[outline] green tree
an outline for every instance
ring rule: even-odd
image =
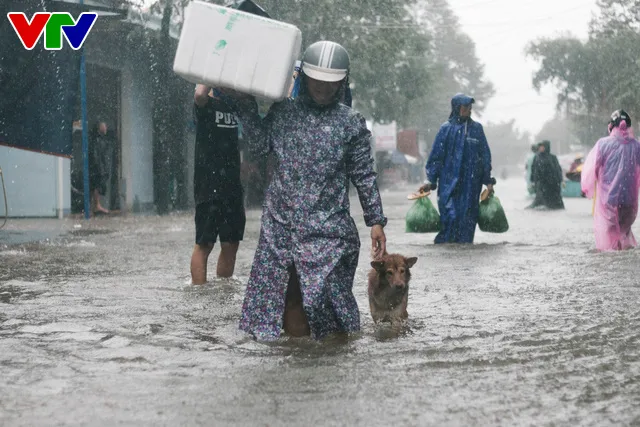
[[[458,20],[445,0],[354,0],[349,2],[334,0],[317,0],[313,2],[298,0],[257,0],[273,18],[296,25],[303,33],[303,47],[317,40],[333,40],[342,44],[349,50],[352,60],[352,73],[350,79],[354,87],[353,93],[357,109],[376,122],[398,121],[400,128],[417,128],[429,141],[433,139],[441,123],[449,116],[451,96],[459,92],[467,92],[477,98],[476,111],[481,112],[484,104],[494,93],[492,85],[484,79],[484,69],[476,57],[474,44],[468,36],[461,32]],[[167,36],[169,23],[180,25],[187,0],[156,0],[151,4],[150,12],[163,15],[161,34],[150,34],[150,45],[157,46],[151,50],[158,65],[153,71],[161,89],[168,76],[174,54],[162,40]],[[163,103],[163,94],[159,94],[158,112],[154,116],[159,123],[154,134],[158,155],[158,174],[164,167],[169,153],[162,151],[165,128],[161,121],[171,123],[170,113]],[[141,0],[111,0],[115,3],[140,6]],[[163,178],[158,175],[158,197],[162,198]],[[220,4],[224,1],[216,0],[210,2]]]
[[[476,101],[474,108],[475,114],[481,114],[487,102],[495,93],[493,86],[484,76],[484,66],[477,57],[474,43],[469,36],[461,31],[459,21],[446,0],[417,0],[411,12],[417,23],[431,35],[428,63],[431,84],[422,88],[419,97],[411,102],[410,114],[407,120],[409,126],[418,128],[428,140],[433,140],[442,123],[447,119],[451,110],[450,101],[454,94],[462,92],[474,97]]]
[[[636,31],[640,30],[640,3],[636,0],[598,0],[597,4],[599,8],[599,16],[590,23],[590,30],[592,34],[597,33],[607,33],[611,34],[620,31],[632,30]]]
[[[540,131],[536,136],[535,142],[539,142],[544,140],[548,140],[551,142],[552,150],[555,154],[566,154],[570,153],[576,149],[576,146],[582,145],[582,141],[578,137],[579,134],[576,130],[576,126],[573,119],[562,117],[559,113],[556,116],[545,123]]]
[[[492,157],[492,167],[496,176],[499,169],[516,165],[522,161],[526,155],[530,152],[531,138],[530,134],[526,132],[521,132],[516,128],[514,119],[507,122],[497,123],[487,123],[484,127],[486,136],[490,146]]]
[[[295,25],[302,30],[304,47],[318,40],[332,40],[343,44],[350,53],[352,61],[352,74],[350,80],[355,86],[354,93],[358,109],[376,121],[404,120],[409,114],[409,101],[419,96],[430,84],[428,63],[429,35],[413,21],[406,8],[411,2],[407,0],[357,0],[348,2],[333,0],[320,0],[312,2],[273,0],[265,0],[258,2],[275,18]]]
[[[590,24],[589,40],[582,41],[570,36],[543,39],[530,43],[527,53],[541,64],[533,77],[533,86],[538,89],[545,85],[553,85],[558,91],[558,109],[564,109],[575,125],[575,134],[584,143],[592,144],[606,132],[606,123],[611,112],[616,109],[624,107],[633,117],[640,113],[640,83],[637,78],[640,68],[640,36],[637,31],[640,26],[640,3],[635,0],[599,0],[600,13]]]
[[[456,92],[469,92],[478,98],[477,110],[481,112],[483,105],[493,94],[493,87],[483,79],[484,69],[475,56],[475,47],[471,39],[459,30],[459,23],[446,0],[355,0],[348,2],[333,0],[319,0],[312,2],[297,0],[257,0],[273,18],[299,26],[303,35],[303,47],[317,40],[328,39],[338,41],[348,49],[352,58],[352,72],[351,81],[354,85],[357,108],[375,121],[397,121],[404,127],[437,128],[449,110],[449,100]],[[186,0],[156,0],[151,7],[151,12],[167,11],[166,5],[172,4],[173,19],[179,23]],[[141,0],[110,0],[119,3],[139,4]],[[430,116],[438,116],[425,126]],[[211,3],[228,3],[221,0],[212,0]]]

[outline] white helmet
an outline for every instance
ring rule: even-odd
[[[349,72],[350,60],[348,53],[344,47],[337,43],[328,41],[319,41],[311,45],[305,50],[302,62],[303,62],[302,71],[309,77],[316,80],[327,82],[337,82],[346,78]]]

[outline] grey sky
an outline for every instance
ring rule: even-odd
[[[586,38],[590,19],[596,10],[595,0],[449,0],[451,6],[460,19],[463,31],[476,42],[477,54],[486,67],[486,75],[494,84],[497,92],[488,105],[482,121],[502,122],[515,117],[517,127],[537,134],[545,121],[554,116],[556,100],[556,94],[552,88],[546,87],[539,95],[532,87],[531,82],[532,74],[537,64],[524,56],[524,50],[527,43],[538,38],[552,36],[568,32],[581,38]]]

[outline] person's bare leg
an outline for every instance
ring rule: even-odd
[[[102,206],[100,200],[100,194],[98,189],[94,189],[93,193],[94,203],[94,211],[97,211],[105,213],[109,213],[109,211]]]
[[[207,263],[209,255],[213,248],[213,244],[203,246],[196,244],[192,255],[191,262],[191,268],[192,284],[197,285],[202,285],[206,283],[207,269]]]
[[[217,267],[217,277],[227,278],[232,277],[235,269],[236,257],[239,246],[239,242],[230,243],[226,242],[221,242],[221,251],[219,255]]]
[[[286,293],[285,308],[283,321],[283,325],[285,333],[293,337],[301,337],[310,335],[310,327],[303,306],[302,295],[298,276],[295,267],[289,270],[290,276]]]

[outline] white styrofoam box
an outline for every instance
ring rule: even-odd
[[[283,99],[288,95],[294,63],[299,56],[302,38],[300,30],[295,26],[236,10],[200,1],[192,1],[187,7],[183,26],[174,63],[174,72],[191,82],[205,84],[209,86],[231,88],[241,92],[276,101]]]

